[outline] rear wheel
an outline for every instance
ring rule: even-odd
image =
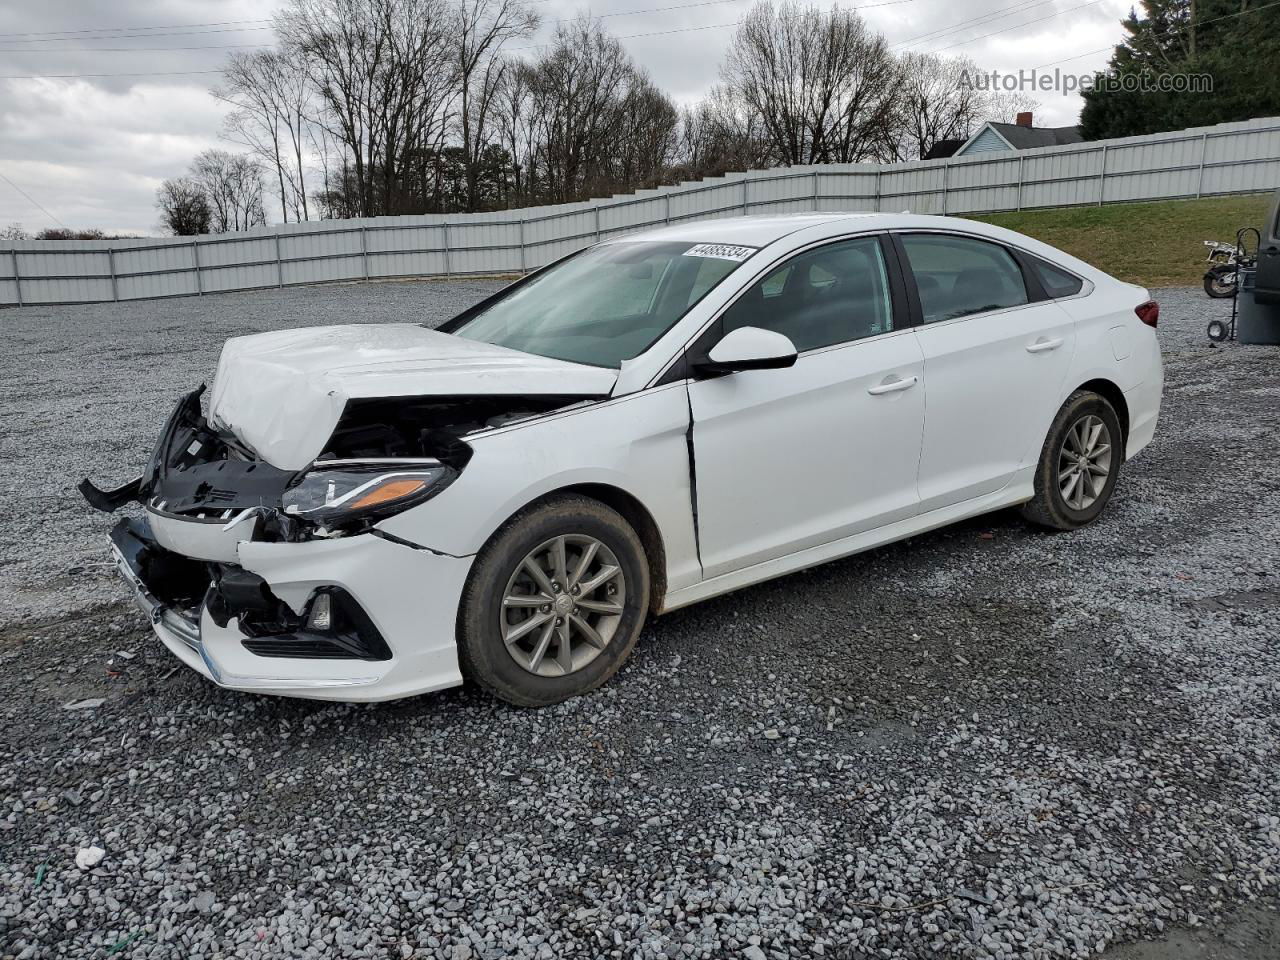
[[[1237,287],[1237,281],[1236,270],[1234,266],[1221,265],[1210,268],[1204,275],[1203,283],[1206,294],[1212,298],[1229,298],[1235,295]]]
[[[600,502],[585,497],[568,495],[545,500],[508,521],[480,552],[463,595],[459,621],[460,660],[465,674],[502,699],[520,706],[545,706],[590,691],[615,674],[629,655],[644,624],[649,601],[649,568],[639,537],[621,516]]]
[[[1074,529],[1093,521],[1101,512],[1112,495],[1123,458],[1123,434],[1117,413],[1104,397],[1089,391],[1077,391],[1071,395],[1056,416],[1045,442],[1034,479],[1035,497],[1022,507],[1024,517],[1042,526],[1062,530]]]

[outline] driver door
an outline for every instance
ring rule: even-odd
[[[789,337],[800,355],[792,368],[746,371],[689,382],[699,547],[705,577],[710,578],[911,517],[919,509],[916,482],[924,420],[923,356],[900,303],[897,312],[884,247],[878,237],[860,237],[829,243],[800,253],[770,272],[735,301],[694,351],[693,359],[733,329],[749,325],[775,331]]]

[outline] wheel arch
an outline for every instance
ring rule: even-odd
[[[641,541],[650,573],[650,612],[656,615],[662,612],[667,590],[667,568],[665,544],[659,527],[651,512],[634,494],[614,485],[598,482],[581,482],[560,487],[544,492],[521,506],[510,515],[515,516],[528,510],[547,500],[566,494],[583,496],[595,500],[616,511],[635,530]]]
[[[1067,395],[1079,391],[1087,391],[1095,393],[1107,400],[1115,411],[1120,422],[1122,435],[1121,450],[1126,449],[1130,428],[1130,414],[1128,406],[1123,390],[1114,382],[1105,378],[1095,378],[1081,384]]]

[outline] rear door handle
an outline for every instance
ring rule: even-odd
[[[876,396],[902,391],[912,388],[918,381],[918,376],[913,376],[906,378],[901,378],[891,375],[879,384],[868,388],[868,394]]]
[[[1064,342],[1064,338],[1041,338],[1031,344],[1027,345],[1025,349],[1030,353],[1039,353],[1051,351],[1061,346]]]

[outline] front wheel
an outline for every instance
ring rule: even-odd
[[[463,594],[459,615],[458,644],[463,673],[500,698],[518,706],[547,706],[592,690],[615,674],[633,649],[645,621],[650,591],[649,568],[641,541],[630,525],[615,511],[595,500],[573,494],[546,499],[510,519],[480,551]]]
[[[1123,435],[1118,416],[1109,402],[1099,394],[1082,390],[1072,394],[1057,414],[1044,444],[1034,480],[1035,497],[1023,506],[1023,514],[1028,520],[1051,529],[1071,530],[1092,522],[1101,512],[1112,495],[1123,458]]]

